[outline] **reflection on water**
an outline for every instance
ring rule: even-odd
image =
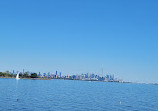
[[[158,93],[158,88],[156,85],[134,84],[122,84],[116,83],[94,82],[81,81],[61,80],[26,80],[22,79],[18,80],[14,79],[0,79],[0,110],[5,110],[5,111],[9,110],[30,111],[32,110],[37,111],[44,110],[48,111],[53,110],[68,110],[70,111],[79,110],[87,111],[85,110],[100,111],[137,111],[157,111],[158,107],[158,96],[157,91]]]

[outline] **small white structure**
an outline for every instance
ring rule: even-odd
[[[21,79],[19,77],[20,72],[18,72],[16,78],[17,80]]]

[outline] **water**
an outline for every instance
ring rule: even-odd
[[[10,110],[17,111],[63,111],[118,111],[158,111],[158,85],[135,84],[108,83],[102,82],[75,81],[73,80],[26,80],[22,79],[18,80],[14,79],[0,79],[0,111],[6,111]]]

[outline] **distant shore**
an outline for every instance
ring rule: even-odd
[[[52,80],[48,78],[19,78],[21,79],[25,79],[38,80]],[[17,79],[15,77],[0,77],[1,78],[8,78]]]
[[[19,79],[24,79],[37,80],[49,80],[53,79],[62,80],[75,80],[84,81],[97,82],[111,82],[109,81],[102,81],[90,80],[86,80],[72,79],[66,79],[52,78],[21,78]],[[132,84],[145,84],[158,85],[158,83],[144,83],[130,82],[116,82],[112,81],[115,83],[125,83],[129,84],[127,83]],[[0,77],[1,78],[8,78],[17,79],[15,77]]]

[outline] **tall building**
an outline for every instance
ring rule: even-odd
[[[25,73],[23,68],[23,75]]]
[[[61,71],[60,73],[60,79],[61,77]]]
[[[41,76],[41,73],[39,72],[38,76]]]
[[[56,74],[57,76],[57,72],[56,70]]]

